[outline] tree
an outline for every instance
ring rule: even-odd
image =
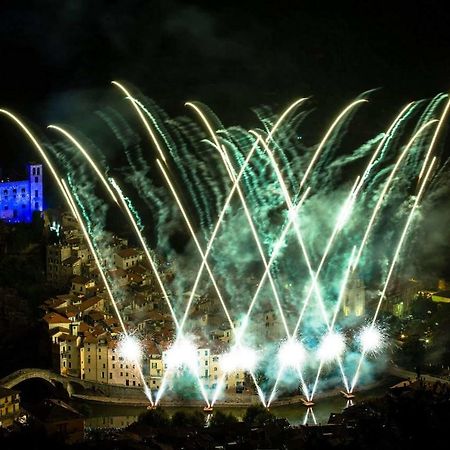
[[[170,419],[165,411],[158,407],[159,408],[148,410],[140,415],[139,415],[138,419],[138,423],[149,426],[157,428],[168,427],[170,424]]]
[[[227,414],[226,414],[219,410],[218,410],[214,412],[214,413],[209,426],[213,427],[232,426],[238,422],[237,418],[233,415],[231,413]]]
[[[195,411],[189,414],[183,411],[177,411],[172,415],[171,422],[172,426],[179,427],[203,427],[205,423],[205,417],[203,413],[199,411]]]
[[[274,415],[270,411],[264,407],[260,405],[257,405],[248,407],[244,416],[243,421],[248,427],[255,426],[261,426],[266,422],[273,419]]]

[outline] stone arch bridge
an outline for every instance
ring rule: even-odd
[[[24,381],[37,378],[45,380],[55,387],[59,385],[63,386],[70,396],[75,392],[80,390],[92,388],[92,383],[86,382],[82,380],[63,376],[46,369],[32,368],[24,368],[16,371],[0,379],[0,386],[7,388],[11,388]]]

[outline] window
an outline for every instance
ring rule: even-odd
[[[36,173],[39,177],[40,173],[40,167],[37,167],[36,169]]]
[[[36,169],[34,166],[32,169],[32,174],[33,176],[36,175]]]
[[[38,190],[35,190],[34,193],[34,197],[37,198],[38,198]]]
[[[25,194],[25,188],[21,188],[22,195],[23,194]]]
[[[115,364],[112,364],[112,368],[115,369]]]
[[[36,210],[39,209],[39,203],[37,202],[35,202],[34,207]]]
[[[13,192],[14,195],[17,194],[17,189],[15,188],[14,187]]]
[[[112,374],[110,371],[109,375],[109,379],[112,379]]]
[[[128,372],[126,372],[125,376],[128,377]]]
[[[205,366],[209,365],[208,364],[208,361],[206,359],[205,361]]]
[[[106,364],[104,362],[103,364],[103,368],[106,368]]]
[[[133,386],[136,386],[136,381],[133,381]]]
[[[8,190],[6,189],[4,189],[3,193],[6,197],[8,194]]]
[[[100,354],[98,359],[101,360],[101,356]]]
[[[37,177],[35,177],[35,183],[39,183],[39,178]]]
[[[112,361],[115,361],[115,357],[116,356],[112,355]]]
[[[123,372],[120,372],[120,376],[123,377]]]
[[[101,374],[101,378],[103,378],[104,380],[105,376],[105,372],[102,371]]]
[[[68,364],[69,370],[72,366],[71,365],[71,362],[69,362]]]

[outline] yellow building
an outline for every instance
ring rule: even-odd
[[[107,363],[106,367],[108,372],[108,376],[107,383],[109,384],[127,386],[136,387],[140,387],[142,381],[140,376],[139,369],[135,363],[126,360],[118,354],[117,349],[118,342],[115,339],[108,342],[107,351]],[[103,382],[103,373],[101,373],[102,378],[97,381]]]
[[[0,427],[8,427],[12,425],[15,418],[19,415],[20,409],[20,396],[18,391],[17,391],[0,386]]]
[[[144,348],[146,356],[143,363],[143,372],[146,377],[147,385],[152,389],[159,389],[162,379],[164,372],[163,362],[162,357],[161,351],[158,347],[154,342],[147,342]]]
[[[61,375],[77,377],[80,378],[81,371],[80,362],[80,352],[79,345],[80,339],[75,336],[67,334],[63,334],[59,337],[60,357],[60,371]]]
[[[93,381],[97,381],[97,347],[98,339],[91,335],[86,335],[83,340],[83,344],[80,348],[80,374],[82,380]]]

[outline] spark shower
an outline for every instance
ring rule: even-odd
[[[43,159],[73,216],[77,218],[122,331],[119,347],[125,357],[138,363],[143,389],[151,404],[157,404],[178,385],[204,399],[207,406],[213,406],[222,396],[228,374],[240,369],[247,374],[247,384],[253,384],[263,405],[268,406],[281,394],[300,393],[311,403],[318,391],[338,388],[350,394],[382,367],[384,343],[385,333],[380,317],[388,291],[420,217],[420,207],[445,180],[446,164],[438,164],[449,104],[447,94],[409,103],[386,121],[386,127],[364,143],[357,143],[352,133],[362,108],[376,107],[372,90],[362,94],[317,129],[311,130],[307,120],[316,115],[309,98],[299,98],[278,114],[267,107],[254,108],[258,125],[249,131],[237,125],[225,126],[209,108],[198,102],[187,102],[188,115],[172,118],[150,100],[115,81],[112,85],[120,105],[92,113],[92,121],[107,129],[123,157],[118,167],[110,167],[109,150],[95,145],[96,136],[87,136],[66,126],[48,125],[48,137],[40,137],[18,116],[3,108],[0,112],[21,130]],[[140,365],[143,350],[133,324],[123,318],[124,293],[107,274],[111,266],[110,233],[107,229],[107,212],[121,213],[132,230],[150,268],[155,287],[176,329],[165,358],[166,366],[159,390],[150,389]],[[218,330],[229,333],[228,347],[221,352],[221,373],[211,385],[198,365],[198,348],[217,344]],[[194,313],[201,299],[209,301],[218,323],[200,326]],[[182,249],[175,249],[173,238],[182,232]],[[304,132],[315,135],[315,143],[305,143]]]

